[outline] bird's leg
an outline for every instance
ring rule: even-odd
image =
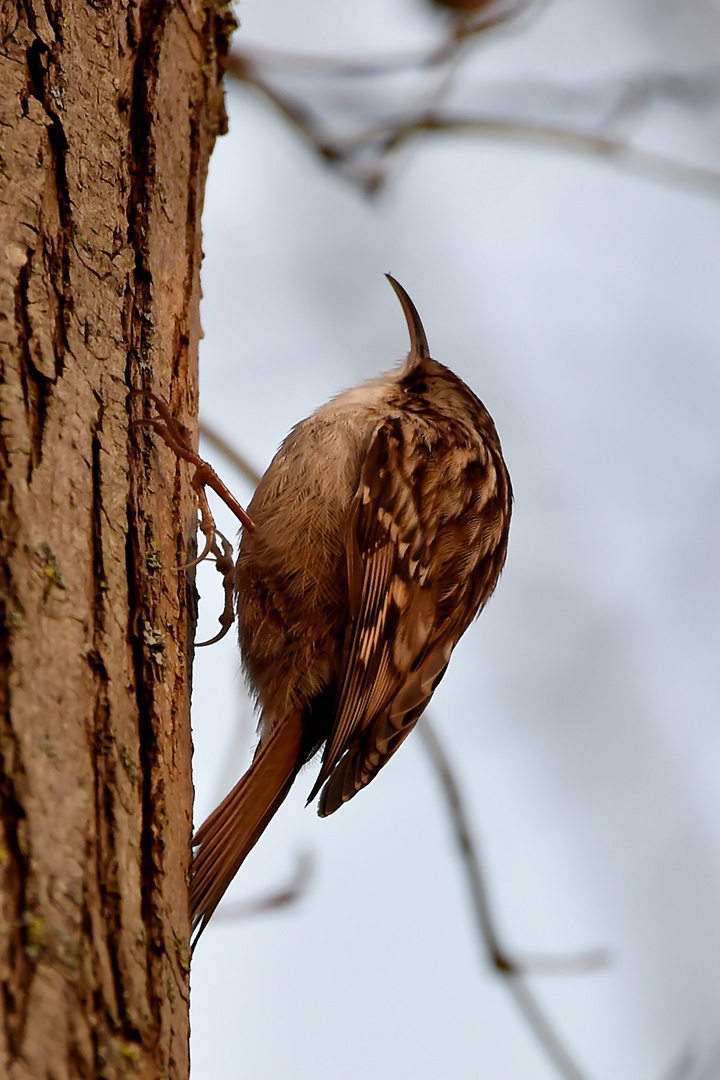
[[[220,617],[221,631],[210,640],[200,644],[207,645],[220,640],[227,632],[234,620],[233,593],[234,562],[232,556],[232,544],[218,531],[205,491],[206,486],[211,487],[239,519],[244,528],[252,532],[255,528],[255,524],[211,466],[192,449],[190,431],[173,414],[166,403],[151,391],[133,390],[130,396],[150,399],[159,416],[144,418],[135,422],[138,426],[147,426],[156,431],[176,456],[188,462],[194,469],[191,482],[197,496],[200,512],[200,528],[205,538],[205,545],[201,555],[177,570],[188,570],[202,562],[211,554],[215,555],[216,569],[223,575],[225,594],[225,607]],[[217,542],[218,536],[222,542],[222,551]]]
[[[224,608],[218,620],[221,626],[220,631],[210,639],[196,644],[198,648],[214,644],[219,641],[225,636],[235,620],[234,599],[234,586],[235,566],[232,545],[219,531],[217,535],[222,540],[222,551],[218,548],[216,536],[213,540],[211,551],[215,556],[216,569],[223,577],[225,600]]]
[[[204,519],[214,527],[214,523],[204,490],[207,485],[214,490],[236,516],[244,527],[250,531],[255,530],[255,524],[211,466],[192,449],[189,430],[172,413],[167,404],[150,391],[132,390],[130,396],[147,398],[154,404],[160,418],[154,417],[143,418],[138,424],[152,427],[163,439],[170,449],[179,457],[187,461],[194,466],[192,485],[199,497],[201,513]],[[206,536],[210,530],[202,529]]]

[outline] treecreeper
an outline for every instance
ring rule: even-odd
[[[319,772],[307,802],[319,795],[318,814],[328,816],[368,784],[408,737],[442,679],[457,641],[490,598],[505,562],[513,493],[495,425],[483,403],[455,373],[431,357],[419,313],[401,285],[388,275],[405,313],[411,340],[410,352],[402,365],[334,398],[292,429],[264,474],[247,509],[253,529],[246,524],[232,575],[243,667],[260,712],[258,745],[250,768],[194,835],[189,905],[196,942],[236,873],[283,801],[302,767],[322,750]]]

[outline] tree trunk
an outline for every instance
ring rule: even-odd
[[[130,425],[146,408],[129,389],[155,390],[192,429],[196,421],[200,219],[209,153],[225,121],[220,81],[233,19],[222,0],[89,0],[2,0],[0,8],[0,712],[0,1075],[10,1080],[141,1077],[180,1080],[188,1074],[188,939],[187,882],[192,793],[189,709],[194,590],[188,575],[175,569],[192,557],[196,513],[186,470],[148,429]]]

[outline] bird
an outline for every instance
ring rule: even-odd
[[[512,504],[512,487],[495,424],[482,402],[454,372],[431,357],[419,313],[404,288],[388,273],[388,279],[402,306],[410,336],[410,351],[401,366],[336,396],[290,430],[261,480],[247,509],[254,528],[244,528],[233,578],[242,667],[260,713],[258,746],[247,772],[194,834],[190,884],[190,911],[195,945],[236,873],[282,803],[302,768],[322,751],[318,773],[307,803],[319,796],[318,815],[329,816],[371,782],[409,735],[444,675],[455,644],[492,595],[506,559]]]

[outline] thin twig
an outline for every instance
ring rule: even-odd
[[[482,117],[460,117],[448,115],[429,115],[405,124],[366,131],[352,141],[356,150],[364,149],[373,142],[379,142],[386,153],[406,140],[430,132],[454,133],[475,132],[491,137],[507,139],[526,143],[533,142],[557,149],[589,154],[630,170],[642,173],[651,178],[691,187],[707,192],[714,196],[720,195],[720,171],[692,165],[667,156],[633,146],[623,139],[610,134],[502,118]],[[341,150],[347,151],[350,147],[349,141]]]
[[[529,987],[522,969],[500,945],[491,914],[487,891],[480,863],[479,852],[471,831],[459,788],[446,754],[426,714],[418,726],[426,748],[442,785],[466,872],[481,938],[493,964],[536,1037],[564,1080],[586,1080],[586,1076],[575,1063]]]
[[[255,488],[260,480],[260,474],[241,454],[237,449],[209,424],[201,418],[199,425],[199,434],[224,455]]]
[[[221,905],[214,916],[215,921],[226,921],[249,917],[286,907],[297,902],[306,893],[314,872],[314,864],[311,856],[304,854],[298,857],[295,871],[291,879],[280,888],[257,899]]]
[[[453,19],[449,24],[441,42],[433,42],[429,48],[425,48],[362,56],[334,56],[318,53],[303,53],[264,46],[245,40],[243,48],[233,46],[228,57],[228,70],[237,77],[244,79],[243,70],[247,64],[260,65],[287,73],[332,78],[363,77],[372,78],[379,74],[389,74],[409,70],[423,70],[443,63],[471,37],[475,39],[494,30],[505,29],[509,23],[516,22],[519,16],[531,14],[531,8],[542,9],[550,0],[519,0],[509,10]]]

